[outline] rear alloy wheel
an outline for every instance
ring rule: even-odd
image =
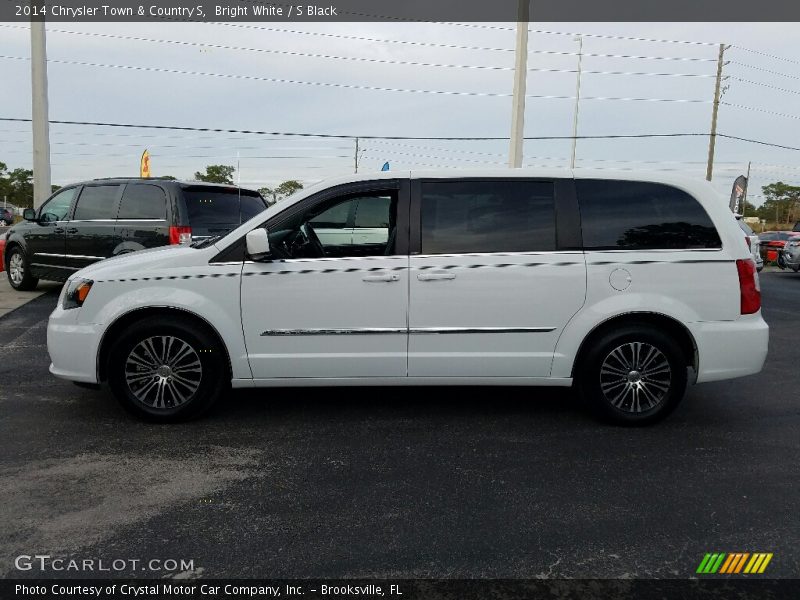
[[[641,425],[655,422],[665,417],[673,411],[684,396],[687,380],[687,365],[679,347],[673,339],[657,330],[635,326],[630,326],[605,335],[589,352],[580,369],[579,384],[581,395],[599,416],[620,424]]]
[[[177,422],[200,416],[220,397],[230,379],[224,353],[213,335],[189,321],[158,317],[136,322],[124,332],[112,349],[109,360],[109,384],[115,396],[127,410],[144,419],[159,422]]]
[[[30,274],[28,261],[20,247],[16,246],[10,250],[7,260],[7,274],[10,285],[17,290],[27,291],[34,290],[38,283],[38,278],[34,277]]]

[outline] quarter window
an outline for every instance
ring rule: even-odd
[[[423,254],[551,251],[556,249],[554,186],[551,181],[466,181],[428,182],[422,184],[421,225],[421,250]]]
[[[71,188],[66,190],[61,191],[52,198],[41,208],[39,220],[43,222],[52,222],[64,220],[68,215],[70,207],[78,188]]]
[[[581,213],[583,240],[585,249],[696,249],[721,247],[721,241],[709,216],[695,198],[683,191],[668,185],[643,182],[607,180],[577,180],[576,184]]]
[[[100,185],[98,186],[85,186],[80,194],[73,218],[75,220],[115,219],[114,211],[119,187],[118,185]]]
[[[162,220],[166,218],[166,197],[164,191],[159,187],[151,185],[139,184],[133,184],[127,186],[123,194],[118,216],[119,219],[160,219]]]

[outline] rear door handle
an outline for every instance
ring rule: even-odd
[[[422,273],[417,275],[417,279],[420,281],[450,280],[456,279],[456,274],[452,273]]]
[[[53,233],[58,234],[64,233],[64,228],[58,227],[53,230]]]
[[[399,281],[400,277],[396,274],[382,274],[380,275],[369,275],[362,277],[362,280],[366,282],[394,282]]]
[[[76,228],[71,228],[66,230],[68,234],[73,234],[78,233],[78,229]]]

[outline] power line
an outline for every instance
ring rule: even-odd
[[[795,64],[800,64],[800,60],[792,59],[785,57],[780,56],[761,51],[748,48],[736,45],[732,45],[732,47],[754,54],[766,57],[773,59]]]
[[[751,111],[758,112],[771,115],[776,116],[793,119],[800,119],[800,115],[796,115],[774,111],[767,109],[732,103],[721,101],[720,103],[731,107]]]
[[[573,37],[580,36],[588,38],[592,38],[612,40],[619,40],[655,43],[665,43],[689,45],[710,46],[718,46],[720,42],[706,42],[660,39],[601,34],[570,32],[560,32],[549,30],[528,29],[529,32],[550,35],[569,36]]]
[[[788,78],[795,79],[800,79],[800,76],[786,73],[752,65],[736,61],[730,60],[728,64],[736,65],[755,70]]]
[[[762,82],[754,81],[742,78],[735,76],[729,76],[733,79],[745,83],[776,90],[788,93],[796,94],[800,94],[800,91],[776,86]]]
[[[362,139],[395,140],[460,141],[508,141],[508,136],[387,136],[352,134],[333,134],[290,132],[273,132],[258,130],[156,125],[63,120],[50,120],[50,124],[113,127],[124,128],[187,131],[257,135],[300,137],[330,139],[353,139],[357,137]],[[625,139],[648,138],[701,137],[707,137],[708,133],[648,133],[646,134],[620,134],[598,135],[564,136],[525,136],[525,140],[558,140],[585,139]],[[31,118],[5,117],[0,117],[0,121],[11,122],[31,122]]]
[[[217,78],[289,84],[306,86],[388,92],[415,93],[454,96],[487,97],[511,97],[509,93],[475,92],[429,90],[360,85],[325,82],[313,82],[280,78],[263,77],[248,75],[240,75],[224,73],[214,73],[198,71],[190,71],[157,67],[150,67],[127,65],[119,65],[68,60],[48,59],[48,63],[90,67],[116,69],[145,72],[150,72],[185,75],[213,77]],[[0,59],[30,61],[30,57],[20,57],[0,55]]]

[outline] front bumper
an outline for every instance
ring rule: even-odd
[[[65,310],[59,305],[49,317],[47,331],[47,347],[51,362],[49,370],[54,376],[72,381],[86,383],[98,383],[97,370],[97,356],[100,340],[102,336],[102,329],[100,325],[78,323],[78,318],[81,308]]]
[[[795,270],[800,267],[800,248],[794,248],[790,250],[783,249],[783,256],[786,266]]]
[[[769,328],[760,313],[753,315],[745,315],[733,321],[700,322],[691,324],[690,328],[697,346],[698,356],[697,383],[709,382],[740,377],[755,374],[761,371],[767,356],[769,336]]]

